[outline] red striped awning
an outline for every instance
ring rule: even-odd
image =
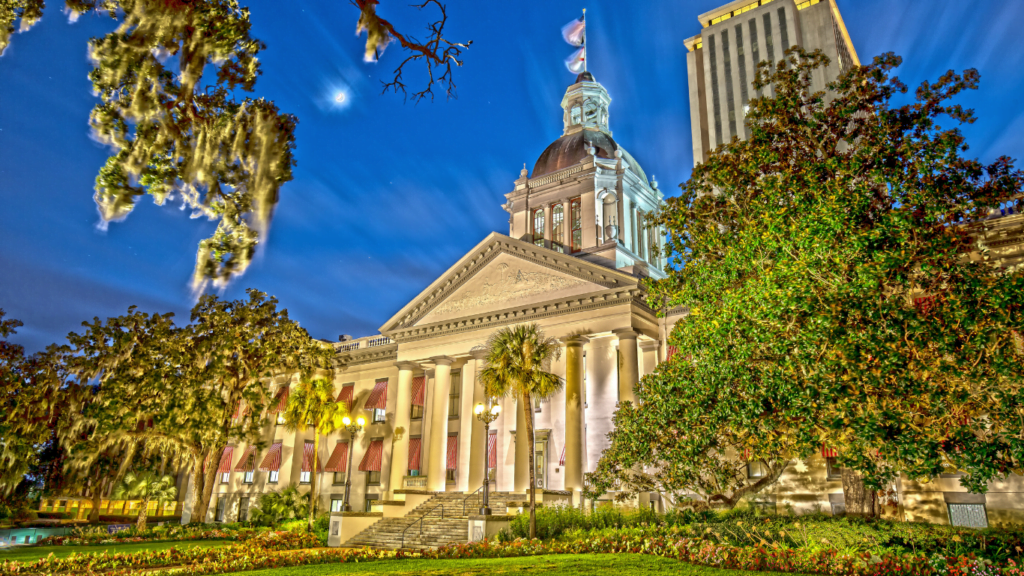
[[[241,417],[242,411],[242,402],[243,401],[239,400],[236,406],[235,412],[233,414],[232,418],[237,420]]]
[[[318,458],[316,458],[314,441],[306,441],[304,444],[303,459],[301,471],[304,472],[310,472],[312,468],[312,462],[316,461],[317,473],[322,472],[322,465]]]
[[[380,471],[382,464],[383,440],[372,440],[359,466],[359,471]]]
[[[458,453],[458,436],[449,436],[447,440],[447,447],[446,470],[454,470],[456,469]]]
[[[221,474],[231,472],[231,464],[233,457],[234,446],[228,446],[224,448],[219,464],[217,472]]]
[[[259,471],[279,471],[281,463],[282,442],[278,441],[273,444],[259,467]]]
[[[744,448],[742,456],[742,460],[746,461],[750,460],[751,456],[751,452],[750,448]]]
[[[560,466],[565,466],[565,456],[566,448],[564,443],[563,445],[563,449],[561,452],[559,463]]]
[[[496,468],[497,464],[497,431],[493,431],[489,433],[488,444],[488,468]]]
[[[339,441],[328,460],[324,470],[327,472],[346,472],[349,442],[347,441]]]
[[[345,404],[349,412],[351,412],[353,404],[354,384],[346,384],[348,385],[343,385],[340,393],[337,399],[337,402]]]
[[[413,377],[412,386],[412,405],[417,406],[425,406],[426,377],[424,376]]]
[[[408,458],[408,470],[420,470],[421,462],[422,438],[410,438]]]
[[[290,389],[286,387],[280,391],[278,393],[269,412],[272,415],[277,414],[284,411],[287,405]]]
[[[676,346],[668,346],[667,349],[667,360],[671,360],[676,353],[677,353],[678,349]]]
[[[829,448],[823,445],[821,449],[821,453],[822,457],[827,458],[834,458],[838,457],[838,451],[833,448]]]
[[[364,409],[386,409],[388,379],[378,379],[374,388],[364,404]]]
[[[913,304],[920,314],[927,315],[937,304],[937,296],[935,295],[930,296],[914,298]]]
[[[256,446],[248,446],[243,453],[234,470],[236,472],[249,472],[254,470],[255,466],[255,456]]]

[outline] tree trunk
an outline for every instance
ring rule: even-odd
[[[136,527],[137,531],[144,531],[146,528],[147,513],[148,511],[149,496],[143,498],[137,521]]]
[[[206,453],[201,453],[197,458],[193,473],[193,506],[191,523],[205,523],[209,505],[212,495],[216,473],[216,467],[219,466],[219,461],[214,464],[212,456],[215,452],[211,451]],[[206,460],[206,454],[211,454],[209,470],[203,471],[203,465]]]
[[[526,410],[526,418],[527,434],[530,444],[528,454],[530,503],[529,507],[530,523],[530,540],[536,538],[536,517],[535,513],[536,503],[535,492],[536,488],[535,469],[535,449],[534,412],[532,404],[532,400],[528,391],[523,394],[523,409]]]
[[[94,478],[91,497],[92,505],[88,518],[88,522],[91,524],[98,522],[99,510],[102,503],[103,491],[103,486],[102,479],[98,478]]]
[[[316,511],[316,505],[318,501],[317,494],[317,471],[318,447],[319,435],[314,428],[314,453],[312,462],[310,464],[311,487],[310,496],[310,501],[308,525],[308,532],[312,532],[314,527],[314,522]]]
[[[877,502],[877,492],[866,487],[863,480],[854,470],[844,467],[841,472],[846,513],[851,515],[867,517],[877,517],[880,511]]]

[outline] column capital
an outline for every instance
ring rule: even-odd
[[[469,352],[470,356],[476,360],[483,360],[487,355],[489,351],[484,348],[477,348],[479,349],[474,349]]]
[[[660,341],[656,340],[649,340],[640,342],[640,348],[645,351],[652,351],[660,349]]]
[[[429,379],[433,379],[435,374],[435,372],[433,368],[429,368],[424,371],[425,372],[425,376]]]
[[[560,342],[567,347],[574,346],[581,346],[589,342],[590,340],[587,336],[578,335],[576,336],[571,336],[560,339]]]
[[[394,366],[398,367],[401,370],[410,370],[408,371],[416,370],[420,368],[419,364],[409,361],[403,361],[401,362],[395,362]]]
[[[631,327],[629,328],[616,329],[612,331],[618,338],[618,340],[636,340],[639,335],[640,334]]]
[[[434,363],[437,366],[450,366],[456,359],[449,356],[436,356],[430,358],[430,361]]]

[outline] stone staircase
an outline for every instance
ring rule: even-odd
[[[383,549],[399,549],[420,550],[439,547],[451,543],[464,543],[468,541],[468,516],[477,514],[482,504],[482,495],[478,492],[468,496],[462,493],[438,493],[411,510],[404,517],[384,518],[342,545],[346,547],[369,547]],[[509,495],[503,493],[490,493],[490,508],[504,510]]]

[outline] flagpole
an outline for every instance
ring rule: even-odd
[[[583,18],[584,26],[583,35],[584,57],[584,71],[587,72],[588,70],[588,58],[589,54],[587,53],[588,45],[586,39],[586,24],[585,22],[586,8],[583,8]]]

